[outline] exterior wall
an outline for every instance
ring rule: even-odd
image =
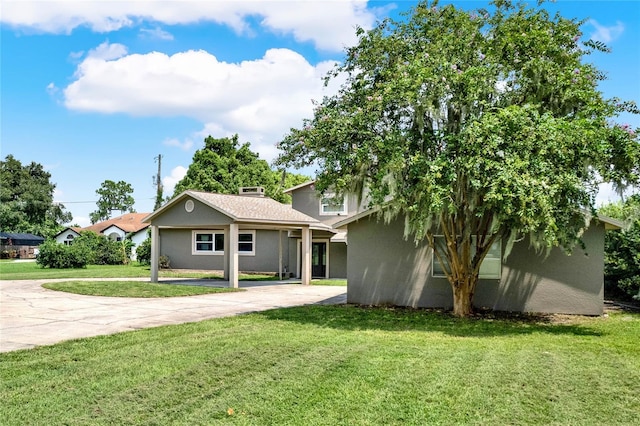
[[[143,241],[146,240],[147,236],[147,230],[146,228],[137,232],[131,236],[131,240],[134,245],[132,249],[132,251],[131,256],[132,260],[137,260],[136,250]]]
[[[331,242],[329,248],[329,278],[347,278],[347,244],[343,243],[337,243]]]
[[[514,311],[600,315],[603,309],[604,227],[595,221],[583,237],[586,247],[586,252],[577,247],[569,257],[558,249],[553,249],[547,258],[531,251],[527,240],[515,245],[503,267],[501,280],[480,280],[474,299],[474,306],[506,311]],[[407,242],[403,237],[403,222],[399,219],[387,225],[377,222],[375,218],[366,218],[360,221],[349,224],[348,277],[348,302],[363,304],[389,304],[402,306],[452,308],[452,291],[446,279],[431,277],[432,252],[424,243],[416,246],[410,238]]]
[[[227,225],[231,223],[231,219],[227,216],[217,211],[197,200],[187,196],[183,201],[169,208],[158,217],[152,221],[152,225],[162,227],[162,226],[183,227],[193,229],[202,229],[198,227],[210,228],[212,224],[221,225]],[[192,199],[194,203],[194,208],[192,212],[185,211],[185,203],[187,199]]]
[[[159,229],[160,241],[159,253],[169,257],[171,268],[188,269],[223,270],[225,256],[221,254],[197,255],[192,255],[192,229],[164,229]],[[251,256],[245,255],[239,255],[239,270],[245,272],[278,272],[279,249],[278,242],[278,231],[266,230],[256,230],[255,255]],[[289,270],[289,246],[286,232],[282,232],[282,244],[283,266]]]
[[[337,215],[320,215],[320,199],[319,194],[315,191],[315,185],[311,184],[296,190],[291,193],[292,199],[292,205],[293,209],[297,210],[326,224],[330,225],[346,218],[358,212],[359,208],[357,201],[357,197],[354,195],[347,195],[347,214]]]
[[[72,241],[79,236],[79,234],[71,229],[67,229],[55,237],[56,242],[62,244],[63,244],[68,241]],[[73,238],[71,239],[67,238],[71,235]]]
[[[125,231],[114,225],[113,225],[101,231],[101,234],[105,235],[105,236],[113,241],[117,241],[117,238],[120,238],[120,241],[124,240],[126,236],[126,235]]]

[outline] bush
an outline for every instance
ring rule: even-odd
[[[86,247],[73,245],[65,245],[57,243],[55,240],[48,240],[39,246],[39,252],[36,258],[36,262],[40,267],[44,268],[48,267],[54,269],[79,268],[85,268],[89,261],[90,254]]]
[[[158,264],[159,268],[164,269],[169,269],[170,267],[170,261],[169,257],[165,255],[160,255],[159,258]]]
[[[151,261],[151,239],[147,238],[137,247],[136,252],[137,261],[142,264],[146,265],[150,265]]]
[[[611,295],[626,299],[637,298],[640,291],[640,221],[636,221],[628,230],[612,231],[607,232],[605,240],[605,290]]]
[[[127,240],[120,242],[110,240],[106,236],[97,234],[91,231],[82,231],[79,238],[74,239],[73,246],[84,246],[90,253],[89,263],[99,265],[112,265],[125,264],[129,263],[129,259],[132,243]]]

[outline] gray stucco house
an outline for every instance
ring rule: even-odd
[[[286,205],[263,196],[264,191],[261,187],[241,188],[238,196],[187,190],[143,220],[151,225],[152,239],[152,281],[158,280],[157,261],[160,255],[169,256],[172,268],[187,269],[223,270],[231,286],[237,287],[238,272],[274,272],[299,278],[306,284],[312,278],[346,277],[346,246],[344,234],[333,229],[330,222],[344,217],[349,208],[321,197],[306,188],[312,186],[311,182],[286,191],[293,197],[293,205]]]
[[[622,223],[603,217],[592,220],[582,237],[585,244],[585,250],[576,247],[570,256],[555,247],[548,256],[540,255],[531,249],[527,240],[516,243],[506,261],[502,261],[503,246],[499,242],[485,260],[480,271],[481,277],[473,299],[475,307],[506,311],[599,315],[603,313],[604,239],[605,229],[619,229]],[[348,303],[375,305],[389,304],[399,306],[438,308],[451,308],[453,301],[452,290],[446,278],[439,271],[439,263],[426,243],[417,245],[410,239],[404,239],[404,221],[400,218],[386,225],[370,211],[365,211],[339,222],[334,226],[348,229]]]

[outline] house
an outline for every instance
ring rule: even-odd
[[[136,260],[136,247],[147,238],[147,228],[150,226],[142,220],[150,214],[148,213],[128,213],[123,215],[82,228],[76,227],[72,227],[66,228],[55,236],[55,240],[59,243],[69,245],[73,243],[73,240],[79,236],[81,231],[90,231],[104,235],[113,241],[122,241],[129,237],[134,245],[132,249],[132,259]]]
[[[623,224],[612,219],[601,217],[592,221],[582,237],[585,246],[584,250],[578,247],[569,255],[557,248],[552,249],[548,256],[538,254],[530,248],[528,240],[516,243],[507,259],[503,261],[502,256],[504,247],[498,242],[482,264],[480,278],[473,301],[475,307],[506,311],[600,315],[603,311],[604,249],[605,229],[619,229]],[[439,263],[426,243],[416,245],[413,240],[404,238],[404,222],[400,217],[387,224],[381,221],[370,211],[365,211],[334,224],[337,227],[348,229],[348,303],[371,305],[389,304],[399,306],[438,308],[451,308],[453,303],[452,290],[440,267]]]
[[[0,232],[0,254],[1,258],[10,258],[33,259],[38,253],[38,246],[46,240],[42,237],[27,233],[12,233]]]
[[[290,189],[294,201],[293,205],[286,205],[266,197],[261,187],[241,188],[238,195],[219,194],[189,190],[184,192],[143,220],[151,225],[152,239],[152,281],[158,281],[157,261],[160,255],[168,256],[172,268],[222,270],[232,286],[237,286],[237,275],[239,270],[247,272],[276,272],[297,277],[307,284],[312,277],[346,276],[346,246],[343,235],[332,229],[329,218],[337,218],[338,214],[330,213],[331,209],[337,210],[338,206],[322,207],[322,200],[312,191],[304,190],[309,184]],[[313,194],[313,202],[307,199],[308,194]]]
[[[305,214],[332,228],[336,234],[327,239],[320,236],[314,236],[312,243],[312,250],[314,265],[313,277],[324,278],[345,278],[347,274],[347,235],[345,231],[334,228],[334,224],[358,213],[364,210],[363,204],[359,203],[356,195],[352,194],[337,198],[333,193],[318,194],[314,181],[309,181],[283,191],[292,197],[292,208]]]

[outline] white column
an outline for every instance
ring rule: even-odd
[[[304,226],[301,231],[302,236],[301,259],[301,280],[303,285],[309,285],[311,277],[311,232],[309,226]]]
[[[224,252],[223,259],[223,280],[230,281],[229,265],[230,245],[229,240],[230,242],[230,236],[229,227],[224,227],[224,243],[223,248]]]
[[[229,263],[228,267],[229,271],[229,287],[238,288],[238,261],[239,257],[238,252],[238,226],[235,222],[229,225]]]
[[[158,283],[159,253],[159,249],[160,245],[159,238],[159,231],[157,226],[151,225],[151,260],[150,258],[151,265],[151,282]]]
[[[283,278],[283,269],[282,260],[283,255],[282,250],[282,230],[279,230],[278,234],[279,248],[279,279],[282,280]]]

